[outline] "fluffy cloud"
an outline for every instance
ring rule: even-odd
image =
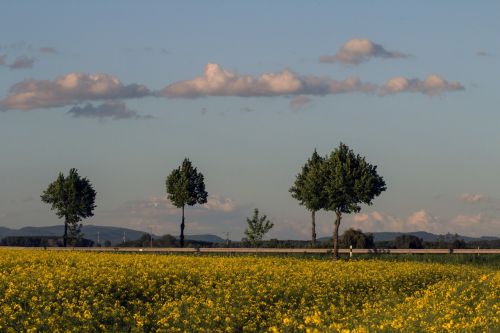
[[[500,220],[480,214],[472,215],[460,215],[447,219],[437,217],[422,209],[411,214],[406,218],[399,218],[377,212],[357,214],[352,217],[352,222],[346,224],[349,226],[362,229],[363,231],[378,232],[386,231],[401,232],[425,231],[437,234],[456,233],[467,236],[500,235]]]
[[[216,195],[212,195],[208,197],[207,201],[208,202],[203,205],[203,207],[209,210],[215,211],[230,212],[234,211],[236,208],[235,202],[230,198],[224,198],[217,194]]]
[[[158,235],[168,233],[178,236],[181,212],[181,209],[173,206],[166,196],[152,196],[147,199],[128,202],[113,210],[100,212],[99,216],[100,220],[100,224],[126,226],[138,230],[149,230],[153,229],[154,233]],[[245,214],[247,214],[248,207],[243,207],[236,205],[233,199],[217,195],[209,196],[206,205],[197,205],[186,208],[186,233],[190,234],[209,233],[221,236],[225,232],[230,232],[233,238],[243,234],[243,230],[245,226]]]
[[[39,51],[42,53],[57,54],[58,52],[54,47],[50,47],[46,46],[44,47],[40,47]]]
[[[464,88],[458,81],[449,82],[444,79],[441,76],[434,74],[428,76],[424,81],[417,78],[408,79],[402,76],[394,77],[387,81],[380,91],[381,94],[390,94],[406,92],[416,92],[431,95],[437,95],[449,91],[465,90]]]
[[[399,52],[386,50],[383,46],[375,43],[368,39],[362,38],[356,38],[348,41],[341,47],[335,55],[327,55],[320,57],[320,62],[327,63],[337,63],[357,65],[374,57],[389,58],[407,58],[409,55]]]
[[[490,198],[486,195],[477,193],[477,194],[464,193],[460,196],[460,200],[464,202],[475,203],[487,201],[489,201]]]
[[[31,58],[26,56],[18,56],[13,63],[8,66],[11,70],[19,69],[23,69],[32,68],[35,60],[35,58]]]
[[[390,79],[381,87],[371,83],[364,83],[357,77],[349,77],[344,80],[336,80],[326,77],[321,77],[310,75],[298,75],[289,70],[272,73],[265,73],[257,77],[237,74],[236,72],[224,69],[219,64],[210,63],[205,66],[204,74],[191,80],[181,81],[171,84],[160,91],[158,95],[174,98],[195,98],[209,96],[230,96],[251,97],[274,96],[296,96],[289,105],[293,108],[297,108],[309,102],[309,95],[323,95],[358,92],[365,93],[377,93],[384,95],[407,92],[421,93],[429,95],[435,95],[450,91],[462,90],[465,88],[458,82],[449,82],[438,75],[430,75],[424,80],[416,78],[410,79],[401,76]]]
[[[253,77],[249,75],[241,75],[229,70],[224,69],[219,65],[214,63],[210,63],[205,66],[204,75],[195,78],[191,80],[182,81],[174,83],[164,88],[160,93],[161,95],[173,98],[193,98],[207,96],[273,96],[296,95],[304,94],[309,95],[322,95],[353,92],[371,92],[376,89],[375,85],[362,83],[357,77],[350,77],[341,81],[334,80],[329,78],[313,76],[299,76],[289,70],[273,73],[265,73],[257,77]]]
[[[486,216],[482,214],[477,214],[475,215],[459,215],[451,220],[451,226],[457,233],[465,235],[477,236],[496,236],[500,235],[500,220],[495,218]]]
[[[308,97],[303,95],[299,95],[291,99],[290,104],[289,104],[291,109],[296,110],[297,110],[303,107],[307,104],[311,102],[311,99]]]
[[[439,232],[440,225],[440,221],[437,217],[433,216],[426,211],[422,209],[411,214],[405,219],[398,218],[375,211],[370,213],[355,214],[352,218],[353,223],[348,226],[358,228],[367,231],[377,232],[386,231],[405,232],[418,231]]]
[[[95,106],[89,103],[82,107],[80,106],[76,106],[70,109],[68,113],[77,118],[81,117],[92,118],[97,118],[101,120],[108,118],[115,120],[126,119],[150,119],[154,117],[148,115],[144,116],[140,115],[134,110],[129,109],[126,104],[120,101],[106,101],[105,103]]]
[[[105,100],[127,98],[135,98],[147,96],[151,94],[149,90],[144,86],[136,84],[124,85],[115,76],[106,74],[96,74],[70,73],[59,77],[54,80],[26,80],[16,84],[10,88],[9,95],[0,101],[0,110],[7,110],[11,109],[24,110],[30,110],[40,108],[46,108],[59,107],[83,102],[91,100]]]

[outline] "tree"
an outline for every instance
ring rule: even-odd
[[[182,208],[182,215],[180,239],[180,247],[184,247],[184,236],[185,220],[184,211],[186,205],[192,206],[196,204],[203,204],[207,202],[207,193],[205,190],[204,177],[192,164],[189,159],[185,158],[182,165],[172,171],[166,180],[166,190],[168,194],[168,199],[178,208]]]
[[[407,249],[422,249],[423,247],[423,241],[422,239],[418,237],[413,235],[404,234],[395,238],[394,243],[396,247],[396,248]]]
[[[344,232],[341,238],[341,246],[346,247],[353,246],[353,248],[365,249],[366,248],[374,248],[374,241],[373,234],[370,233],[366,234],[361,231],[362,230],[350,228]]]
[[[262,240],[264,236],[274,225],[271,221],[268,220],[266,215],[259,217],[259,210],[255,207],[253,216],[250,220],[250,218],[246,218],[248,226],[244,232],[248,240],[253,247],[256,247],[260,245]]]
[[[290,189],[292,197],[298,200],[300,204],[305,206],[311,213],[312,233],[312,246],[316,245],[315,213],[324,207],[326,202],[323,187],[324,183],[324,179],[322,170],[322,166],[324,162],[324,158],[319,155],[315,149],[313,153],[296,177],[294,184]]]
[[[66,178],[61,172],[57,179],[49,185],[47,189],[42,193],[41,198],[43,202],[51,204],[51,210],[56,210],[56,215],[60,218],[64,218],[64,229],[63,244],[66,248],[68,241],[68,231],[71,239],[77,240],[81,235],[81,224],[78,223],[83,219],[93,216],[93,211],[96,207],[95,202],[96,193],[88,179],[80,177],[76,169],[72,168]]]
[[[365,158],[355,154],[349,147],[341,142],[338,148],[333,151],[323,164],[323,169],[325,180],[324,188],[326,199],[325,211],[334,211],[336,215],[333,234],[334,257],[338,259],[338,231],[343,214],[357,213],[361,210],[360,204],[364,204],[371,205],[373,199],[386,190],[385,182],[382,177],[377,174],[377,167],[366,162]]]

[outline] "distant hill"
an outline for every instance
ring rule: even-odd
[[[415,232],[409,232],[405,233],[401,232],[376,232],[372,233],[374,237],[374,242],[387,241],[393,241],[397,237],[403,235],[412,235],[420,238],[427,242],[433,242],[437,241],[440,236],[435,234],[423,231],[419,231]],[[493,240],[500,239],[497,237],[488,236],[476,237],[472,237],[468,236],[458,235],[457,238],[462,239],[466,242],[485,240]],[[454,234],[447,234],[441,236],[445,236],[445,240],[452,241],[456,238]],[[332,237],[322,237],[317,240],[322,241],[329,241]]]
[[[146,232],[126,228],[105,226],[83,225],[82,230],[85,238],[92,240],[96,243],[98,231],[101,244],[108,240],[113,244],[117,244],[122,242],[124,233],[127,240],[134,240],[139,238]],[[62,225],[39,227],[26,227],[18,229],[11,229],[3,227],[0,227],[0,239],[10,236],[62,236],[64,232],[64,226]]]
[[[218,236],[210,234],[202,234],[200,235],[185,235],[185,239],[187,240],[200,241],[215,243],[222,243],[226,241],[222,238]]]
[[[126,228],[106,226],[87,225],[83,225],[82,230],[85,238],[92,240],[96,243],[98,232],[101,243],[104,243],[104,241],[109,240],[113,245],[118,244],[123,242],[123,237],[125,232],[126,240],[138,240],[145,232]],[[12,229],[4,227],[0,227],[0,239],[10,236],[62,236],[64,232],[64,226],[62,225],[38,227],[25,227],[18,229]],[[184,239],[189,240],[202,241],[214,243],[221,243],[225,240],[218,236],[209,234],[202,234],[200,235],[186,235]],[[154,239],[160,236],[153,235]]]

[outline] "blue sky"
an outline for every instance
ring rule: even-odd
[[[230,233],[234,240],[242,237],[246,218],[256,206],[276,223],[270,237],[308,239],[309,215],[287,192],[298,170],[316,147],[322,155],[330,152],[342,141],[377,165],[389,189],[359,214],[345,217],[341,227],[358,227],[366,231],[422,231],[500,236],[499,115],[500,5],[497,1],[470,2],[464,1],[420,2],[383,1],[374,7],[370,2],[234,2],[230,1],[156,2],[109,1],[63,2],[16,1],[0,3],[0,12],[7,13],[0,22],[0,225],[13,228],[60,223],[48,206],[40,202],[39,195],[58,174],[74,167],[91,180],[98,193],[95,216],[84,223],[122,226],[164,233],[178,234],[179,212],[165,200],[165,177],[188,156],[205,176],[210,199],[208,205],[187,210],[187,233]],[[318,234],[331,234],[333,214],[319,213]]]

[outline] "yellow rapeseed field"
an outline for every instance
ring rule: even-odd
[[[149,331],[168,332],[370,332],[500,332],[500,272],[490,269],[467,266],[408,262],[388,262],[376,260],[335,262],[324,260],[269,257],[220,257],[177,255],[123,254],[65,251],[23,250],[0,250],[0,332],[65,332],[69,331],[90,332],[96,331],[137,332]]]

